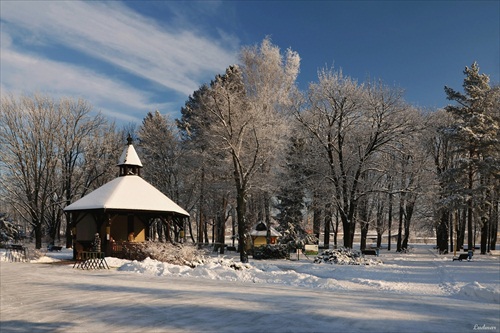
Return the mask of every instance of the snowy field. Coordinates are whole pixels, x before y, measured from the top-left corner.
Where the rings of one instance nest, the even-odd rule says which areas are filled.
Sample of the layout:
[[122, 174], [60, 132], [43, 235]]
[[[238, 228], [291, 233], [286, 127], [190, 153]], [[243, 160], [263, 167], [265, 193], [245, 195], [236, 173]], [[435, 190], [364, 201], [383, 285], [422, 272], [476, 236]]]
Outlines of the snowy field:
[[369, 265], [358, 266], [314, 264], [311, 259], [259, 261], [251, 259], [249, 264], [241, 266], [234, 252], [224, 258], [215, 257], [194, 269], [166, 264], [150, 260], [135, 262], [106, 258], [111, 270], [86, 271], [72, 268], [70, 250], [50, 254], [30, 263], [12, 263], [4, 261], [0, 263], [1, 300], [0, 305], [0, 332], [276, 332], [500, 332], [500, 262], [498, 256], [476, 255], [471, 262], [452, 261], [452, 255], [438, 256], [431, 246], [416, 245], [410, 254], [399, 254], [382, 250], [380, 256]]

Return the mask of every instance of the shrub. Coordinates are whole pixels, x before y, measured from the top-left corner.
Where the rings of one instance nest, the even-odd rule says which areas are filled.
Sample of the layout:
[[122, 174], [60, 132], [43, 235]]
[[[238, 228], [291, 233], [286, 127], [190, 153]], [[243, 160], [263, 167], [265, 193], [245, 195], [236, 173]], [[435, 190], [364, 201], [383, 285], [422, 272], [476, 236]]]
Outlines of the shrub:
[[361, 253], [361, 252], [356, 250], [343, 248], [332, 250], [327, 250], [322, 253], [315, 258], [314, 263], [326, 263], [342, 265], [367, 265], [377, 263], [377, 262], [370, 259], [365, 259]]
[[193, 267], [204, 261], [204, 252], [196, 248], [196, 246], [188, 244], [178, 244], [154, 242], [150, 241], [149, 242], [137, 243], [128, 243], [123, 245], [123, 255], [124, 259], [142, 261], [148, 257], [155, 260], [177, 265], [185, 265]]
[[255, 248], [253, 256], [254, 259], [285, 259], [289, 258], [289, 245], [279, 244], [281, 245], [265, 245]]

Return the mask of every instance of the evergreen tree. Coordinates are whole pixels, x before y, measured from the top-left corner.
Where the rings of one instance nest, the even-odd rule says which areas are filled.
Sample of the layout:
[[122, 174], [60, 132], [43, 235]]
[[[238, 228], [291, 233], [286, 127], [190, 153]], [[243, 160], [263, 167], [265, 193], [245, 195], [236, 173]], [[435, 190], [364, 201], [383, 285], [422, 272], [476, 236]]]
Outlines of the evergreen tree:
[[[451, 88], [445, 86], [445, 92], [449, 100], [454, 101], [456, 105], [450, 105], [445, 108], [453, 117], [454, 124], [446, 129], [446, 133], [453, 144], [455, 151], [460, 157], [455, 166], [449, 169], [448, 173], [444, 175], [449, 188], [453, 187], [453, 192], [466, 200], [467, 213], [468, 249], [474, 248], [473, 229], [474, 220], [482, 228], [488, 229], [491, 221], [488, 206], [490, 206], [493, 192], [498, 192], [498, 186], [499, 170], [499, 158], [500, 142], [499, 137], [500, 125], [498, 113], [499, 105], [496, 90], [490, 87], [488, 75], [479, 73], [479, 66], [474, 62], [470, 67], [466, 67], [464, 71], [465, 78], [463, 84], [464, 93], [458, 92]], [[462, 182], [457, 183], [456, 178], [449, 175], [462, 175]], [[486, 251], [486, 237], [481, 247], [482, 254]]]
[[304, 232], [302, 225], [303, 219], [303, 214], [302, 212], [305, 207], [304, 200], [304, 181], [305, 173], [301, 165], [300, 160], [303, 150], [303, 141], [294, 137], [291, 142], [285, 162], [286, 163], [284, 171], [281, 176], [282, 181], [277, 196], [277, 201], [275, 208], [280, 212], [275, 216], [279, 223], [279, 231], [286, 231], [291, 224], [296, 230]]

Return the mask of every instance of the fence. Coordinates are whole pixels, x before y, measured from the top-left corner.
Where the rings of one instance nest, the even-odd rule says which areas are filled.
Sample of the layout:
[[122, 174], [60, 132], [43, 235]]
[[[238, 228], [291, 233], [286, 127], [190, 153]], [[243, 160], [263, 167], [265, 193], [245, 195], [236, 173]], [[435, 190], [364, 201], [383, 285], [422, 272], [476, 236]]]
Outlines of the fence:
[[6, 250], [6, 257], [8, 261], [13, 262], [29, 262], [29, 256], [28, 249], [24, 247], [21, 245], [16, 245], [12, 244], [14, 245], [9, 245]]

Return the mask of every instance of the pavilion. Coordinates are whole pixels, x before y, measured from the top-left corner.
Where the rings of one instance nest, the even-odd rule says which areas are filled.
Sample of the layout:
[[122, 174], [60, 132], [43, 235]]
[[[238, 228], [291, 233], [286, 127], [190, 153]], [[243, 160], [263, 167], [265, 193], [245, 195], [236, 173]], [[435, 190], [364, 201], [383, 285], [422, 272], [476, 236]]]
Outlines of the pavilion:
[[71, 212], [73, 219], [72, 231], [74, 242], [74, 256], [76, 257], [77, 251], [89, 251], [98, 233], [101, 244], [101, 250], [108, 257], [119, 253], [122, 244], [129, 242], [143, 242], [149, 239], [150, 226], [156, 219], [160, 219], [165, 223], [176, 222], [178, 226], [182, 226], [182, 220], [189, 217], [188, 213], [169, 198], [141, 177], [142, 164], [132, 144], [132, 140], [129, 135], [128, 143], [121, 156], [118, 163], [119, 171], [118, 177], [64, 208], [65, 212]]

